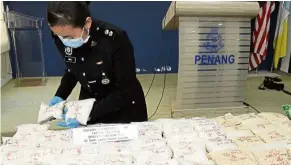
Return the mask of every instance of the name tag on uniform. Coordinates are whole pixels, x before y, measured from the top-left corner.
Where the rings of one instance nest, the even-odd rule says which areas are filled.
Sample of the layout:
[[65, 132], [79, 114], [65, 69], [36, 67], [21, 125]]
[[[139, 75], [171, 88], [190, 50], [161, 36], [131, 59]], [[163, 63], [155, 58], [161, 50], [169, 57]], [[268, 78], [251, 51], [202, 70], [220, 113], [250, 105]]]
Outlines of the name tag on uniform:
[[70, 63], [76, 63], [76, 57], [66, 56], [65, 55], [64, 61]]
[[90, 84], [96, 83], [96, 80], [92, 80], [94, 81], [88, 81], [89, 85]]

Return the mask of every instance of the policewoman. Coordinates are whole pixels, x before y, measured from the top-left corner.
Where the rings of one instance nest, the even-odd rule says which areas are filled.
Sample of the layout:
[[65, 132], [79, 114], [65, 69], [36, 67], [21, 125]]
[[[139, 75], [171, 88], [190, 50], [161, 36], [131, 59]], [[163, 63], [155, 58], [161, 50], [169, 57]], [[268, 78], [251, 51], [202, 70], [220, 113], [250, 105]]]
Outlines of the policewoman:
[[90, 113], [90, 119], [87, 124], [104, 123], [118, 123], [139, 122], [147, 120], [147, 111], [145, 99], [142, 87], [136, 76], [135, 68], [134, 49], [125, 31], [111, 24], [101, 21], [95, 20], [91, 17], [87, 2], [67, 1], [49, 1], [47, 8], [47, 18], [48, 24], [52, 32], [52, 36], [56, 46], [62, 57], [67, 67], [54, 97], [50, 102], [50, 106], [54, 105], [67, 99], [78, 82], [81, 86], [79, 100], [94, 98], [96, 100]]

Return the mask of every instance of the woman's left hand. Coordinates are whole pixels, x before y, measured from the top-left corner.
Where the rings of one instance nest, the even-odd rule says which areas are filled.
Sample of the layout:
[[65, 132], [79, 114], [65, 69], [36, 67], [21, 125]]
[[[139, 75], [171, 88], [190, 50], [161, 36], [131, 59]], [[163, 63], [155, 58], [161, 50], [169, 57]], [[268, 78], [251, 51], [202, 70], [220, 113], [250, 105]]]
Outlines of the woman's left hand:
[[76, 119], [72, 119], [71, 118], [67, 119], [65, 121], [59, 122], [55, 125], [62, 127], [66, 127], [70, 129], [79, 127], [80, 125], [80, 124]]
[[88, 99], [76, 101], [69, 101], [65, 104], [66, 108], [64, 110], [64, 114], [62, 115], [62, 119], [65, 121], [59, 122], [58, 121], [57, 126], [71, 128], [76, 128], [80, 126], [81, 124], [83, 125], [87, 125], [87, 121], [89, 120], [90, 113], [94, 105], [95, 100], [93, 97], [92, 99]]
[[79, 127], [80, 123], [75, 119], [70, 118], [66, 119], [66, 114], [68, 110], [65, 106], [64, 110], [64, 114], [62, 115], [62, 119], [65, 121], [59, 122], [58, 121], [56, 125], [62, 127], [66, 127], [72, 129], [70, 128], [75, 128]]

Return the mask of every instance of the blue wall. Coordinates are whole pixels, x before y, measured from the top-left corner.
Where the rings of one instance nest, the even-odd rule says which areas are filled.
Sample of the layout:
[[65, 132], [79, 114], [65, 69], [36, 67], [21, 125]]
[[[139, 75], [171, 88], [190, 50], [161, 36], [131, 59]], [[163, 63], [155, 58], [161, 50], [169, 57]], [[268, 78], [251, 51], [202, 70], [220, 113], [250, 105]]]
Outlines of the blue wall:
[[[161, 29], [161, 22], [171, 2], [99, 2], [95, 1], [90, 4], [91, 13], [94, 18], [103, 20], [114, 24], [126, 30], [134, 46], [135, 50], [136, 63], [137, 67], [141, 69], [141, 73], [153, 73], [155, 68], [161, 68], [164, 64], [164, 58], [167, 57], [167, 65], [171, 66], [171, 72], [177, 72], [178, 60], [178, 38], [177, 31], [169, 31], [163, 32]], [[64, 63], [51, 38], [49, 29], [46, 22], [44, 22], [43, 32], [45, 61], [46, 69], [48, 76], [60, 76], [63, 74], [65, 67]], [[4, 3], [9, 5], [10, 10], [12, 10], [37, 17], [46, 18], [46, 2], [30, 1], [10, 1]]]
[[[165, 65], [164, 59], [166, 56], [167, 60], [166, 65], [171, 66], [171, 72], [177, 72], [178, 62], [178, 31], [161, 31], [161, 22], [171, 2], [164, 1], [162, 2], [154, 1], [156, 2], [133, 2], [135, 1], [127, 2], [119, 2], [93, 1], [90, 5], [91, 12], [94, 18], [106, 21], [114, 24], [126, 30], [135, 48], [136, 66], [141, 69], [141, 73], [151, 73], [155, 72], [155, 68], [160, 68]], [[43, 32], [45, 61], [46, 69], [48, 76], [60, 76], [63, 74], [65, 67], [64, 63], [51, 38], [49, 29], [46, 22], [44, 22]], [[32, 1], [7, 1], [3, 4], [8, 4], [10, 9], [37, 17], [46, 18], [46, 2]], [[262, 63], [259, 68], [261, 70], [268, 70], [271, 68], [273, 57], [272, 39], [274, 35], [275, 27], [275, 23], [270, 30], [270, 38], [267, 58]], [[277, 14], [272, 14], [271, 22], [277, 22], [276, 21]], [[12, 61], [12, 67], [14, 66], [13, 59]]]

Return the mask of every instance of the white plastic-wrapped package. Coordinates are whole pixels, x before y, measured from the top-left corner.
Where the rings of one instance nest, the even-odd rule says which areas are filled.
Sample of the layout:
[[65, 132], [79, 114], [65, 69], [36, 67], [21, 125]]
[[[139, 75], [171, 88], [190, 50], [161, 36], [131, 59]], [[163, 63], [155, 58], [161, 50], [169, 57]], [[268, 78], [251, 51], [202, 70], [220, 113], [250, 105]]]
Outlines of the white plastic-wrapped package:
[[[19, 139], [14, 139], [14, 138], [10, 140], [8, 140], [6, 145], [10, 147], [12, 147], [20, 149], [32, 147], [38, 147], [39, 145], [39, 143], [31, 141]], [[4, 144], [3, 146], [5, 146]]]
[[227, 120], [233, 119], [235, 116], [230, 113], [228, 113], [224, 115], [224, 119]]
[[240, 120], [235, 117], [234, 118], [226, 120], [222, 123], [220, 125], [225, 128], [226, 127], [234, 127], [241, 124], [241, 120]]
[[143, 146], [154, 143], [162, 143], [166, 144], [166, 139], [165, 139], [161, 137], [157, 137], [153, 136], [154, 137], [139, 137], [138, 139], [134, 140], [131, 142], [134, 148], [137, 149], [138, 149]]
[[283, 141], [277, 141], [269, 143], [265, 143], [256, 145], [250, 146], [247, 148], [248, 150], [254, 152], [258, 152], [256, 151], [260, 152], [268, 150], [279, 149], [286, 149], [287, 146], [289, 146], [287, 141], [285, 140], [281, 140]]
[[13, 140], [24, 141], [26, 141], [30, 143], [31, 144], [38, 144], [46, 142], [60, 143], [63, 142], [63, 143], [68, 142], [72, 142], [72, 133], [71, 135], [70, 131], [52, 131], [48, 130], [48, 131], [39, 132], [35, 133], [31, 132], [30, 134], [29, 132], [23, 133], [18, 133], [18, 132], [13, 136]]
[[226, 137], [229, 139], [232, 139], [243, 136], [250, 136], [254, 135], [251, 131], [247, 130], [237, 130], [235, 131], [230, 131], [226, 133]]
[[180, 162], [174, 159], [168, 159], [166, 160], [140, 160], [140, 161], [133, 164], [137, 165], [181, 165], [178, 163]]
[[211, 139], [213, 140], [209, 140], [206, 144], [206, 148], [208, 152], [216, 152], [228, 150], [233, 150], [237, 149], [237, 147], [231, 140], [227, 139]]
[[261, 144], [265, 143], [260, 139], [261, 138], [255, 135], [252, 136], [243, 136], [232, 139], [233, 143], [234, 143], [240, 148], [248, 148], [250, 146]]
[[288, 154], [286, 150], [284, 149], [271, 149], [273, 150], [269, 150], [253, 152], [254, 155], [258, 163], [258, 165], [289, 165], [288, 160]]
[[57, 131], [56, 130], [57, 136], [58, 141], [62, 142], [73, 143], [73, 132], [70, 128], [69, 130], [65, 130]]
[[42, 124], [51, 120], [54, 118], [58, 119], [62, 119], [62, 117], [64, 106], [66, 102], [67, 101], [63, 101], [59, 103], [50, 107], [46, 104], [42, 102], [40, 106], [39, 112], [38, 114], [38, 118], [37, 120], [38, 124]]
[[162, 142], [156, 142], [147, 144], [140, 147], [139, 149], [135, 150], [133, 154], [136, 162], [139, 161], [143, 161], [141, 162], [148, 160], [166, 160], [171, 158], [173, 154], [172, 155], [172, 150], [168, 147], [164, 141], [160, 141]]
[[195, 148], [198, 148], [202, 150], [206, 150], [206, 144], [207, 140], [202, 138], [198, 138], [194, 136], [180, 135], [182, 136], [174, 136], [168, 139], [167, 138], [167, 143], [172, 149], [177, 148], [184, 148], [188, 146], [195, 146]]
[[215, 165], [215, 163], [211, 160], [207, 161], [200, 162], [188, 161], [180, 161], [180, 165]]
[[38, 125], [40, 124], [24, 124], [16, 126], [17, 129], [17, 133], [37, 133], [47, 131], [50, 125], [48, 124]]
[[188, 134], [194, 134], [195, 136], [196, 132], [194, 131], [193, 122], [191, 120], [183, 119], [179, 120], [174, 120], [167, 122], [163, 123], [163, 129], [164, 135], [166, 138], [177, 135]]
[[16, 133], [15, 133], [12, 139], [13, 140], [23, 141], [27, 141], [27, 142], [31, 141], [31, 143], [37, 143], [39, 141], [38, 138], [40, 133], [36, 133], [30, 132], [32, 133], [28, 132], [24, 133], [25, 132], [20, 133], [22, 132], [18, 132]]
[[243, 130], [250, 130], [248, 128], [241, 124], [236, 125], [232, 124], [234, 125], [229, 125], [229, 123], [223, 123], [222, 125], [222, 129], [225, 133], [230, 132], [238, 131]]
[[273, 131], [277, 129], [277, 127], [271, 123], [265, 123], [261, 124], [255, 124], [250, 126], [249, 129], [255, 134], [257, 134], [261, 132], [266, 132], [266, 131], [268, 132]]
[[100, 146], [100, 154], [128, 154], [128, 155], [132, 154], [133, 149], [133, 145], [132, 145], [131, 141], [125, 141], [121, 142], [111, 142], [101, 143]]
[[138, 152], [142, 150], [148, 150], [156, 148], [161, 148], [165, 147], [163, 148], [167, 147], [166, 141], [164, 140], [162, 141], [155, 142], [139, 145], [135, 145], [138, 143], [132, 143], [133, 149], [134, 147], [134, 152]]
[[224, 116], [220, 116], [218, 117], [209, 119], [216, 122], [219, 124], [221, 124], [225, 122], [225, 120]]
[[198, 133], [200, 138], [211, 139], [222, 138], [220, 139], [226, 138], [225, 133], [220, 129], [203, 129], [205, 130], [200, 130]]
[[173, 157], [181, 161], [202, 162], [208, 160], [207, 157], [206, 152], [206, 148], [205, 146], [206, 140], [201, 138], [197, 138], [189, 136], [180, 136], [182, 137], [177, 136], [170, 139], [168, 139], [168, 144], [171, 148], [173, 152]]
[[211, 119], [215, 121], [220, 124], [221, 124], [225, 122], [227, 120], [233, 119], [235, 117], [230, 113], [229, 113], [225, 114], [225, 115], [214, 118]]
[[50, 149], [46, 148], [46, 149], [33, 148], [35, 149], [26, 149], [24, 152], [23, 157], [24, 155], [23, 160], [26, 162], [34, 163], [36, 164], [41, 163], [39, 164], [43, 163], [47, 163], [51, 161], [50, 160], [53, 158], [53, 154], [52, 156]]
[[194, 129], [199, 132], [199, 131], [206, 130], [213, 130], [213, 129], [217, 130], [221, 130], [222, 128], [216, 121], [212, 120], [203, 120], [205, 121], [195, 122], [194, 123]]
[[206, 123], [217, 122], [214, 120], [203, 117], [201, 118], [202, 117], [198, 117], [190, 119], [193, 123], [195, 125], [199, 123]]
[[189, 120], [192, 120], [194, 122], [204, 121], [205, 120], [210, 120], [208, 118], [204, 117], [194, 117]]
[[37, 135], [41, 138], [38, 141], [42, 143], [55, 143], [60, 142], [61, 137], [62, 139], [61, 131], [53, 131], [50, 130], [46, 131], [42, 133], [41, 133]]
[[173, 157], [181, 161], [197, 162], [203, 162], [208, 161], [206, 150], [202, 150], [202, 149], [198, 147], [197, 149], [195, 146], [191, 145], [184, 145], [186, 146], [181, 146], [173, 148], [172, 147], [173, 153]]
[[139, 122], [135, 123], [131, 123], [136, 125], [137, 125], [137, 126], [139, 133], [139, 137], [162, 137], [162, 124], [155, 122]]
[[12, 161], [1, 161], [2, 164], [0, 165], [58, 165], [56, 164], [49, 163], [39, 162], [26, 162], [22, 160], [16, 160]]
[[257, 165], [256, 160], [252, 153], [247, 151], [239, 150], [230, 150], [232, 151], [217, 152], [213, 152], [208, 154], [208, 155], [216, 164], [217, 165]]
[[285, 121], [289, 121], [288, 117], [282, 114], [271, 112], [263, 112], [256, 115], [270, 122], [275, 122], [282, 121], [280, 122]]
[[225, 116], [225, 120], [223, 123], [219, 123], [222, 125], [220, 126], [227, 127], [237, 127], [237, 126], [242, 124], [243, 121], [254, 118], [259, 118], [253, 113], [247, 113], [249, 114], [244, 114], [236, 116], [230, 115], [230, 114]]
[[252, 127], [254, 125], [263, 124], [270, 123], [270, 122], [264, 119], [257, 116], [258, 117], [248, 119], [243, 121], [242, 124], [243, 125], [248, 128]]
[[81, 145], [77, 145], [71, 144], [72, 145], [68, 145], [64, 146], [63, 151], [63, 155], [67, 156], [70, 155], [82, 155], [82, 147]]
[[40, 145], [36, 148], [43, 149], [49, 149], [51, 154], [58, 155], [63, 153], [63, 149], [67, 147], [65, 146], [69, 146], [69, 144], [60, 143], [56, 142], [43, 142], [38, 144]]
[[86, 165], [101, 164], [100, 161], [96, 161], [98, 155], [76, 155], [64, 156], [60, 155], [56, 157], [55, 156], [55, 160], [52, 160], [50, 165]]
[[95, 100], [96, 99], [84, 99], [86, 100], [73, 101], [69, 101], [64, 105], [66, 106], [68, 110], [66, 114], [66, 118], [70, 118], [77, 119], [78, 122], [83, 125], [87, 125], [87, 121], [89, 120], [89, 116], [93, 107]]
[[2, 162], [6, 161], [4, 162], [14, 161], [23, 160], [24, 156], [24, 149], [19, 149], [21, 148], [14, 147], [3, 145], [0, 148], [0, 156], [1, 156], [0, 158], [1, 162], [4, 161]]
[[224, 133], [225, 132], [241, 130], [248, 130], [248, 128], [247, 128], [241, 124], [243, 120], [244, 120], [254, 117], [254, 114], [245, 114], [247, 115], [231, 116], [225, 117], [225, 121], [224, 122], [220, 124], [223, 128]]
[[38, 144], [46, 142], [56, 142], [57, 138], [57, 134], [56, 131], [52, 131], [48, 130], [49, 131], [45, 131], [37, 133], [16, 133], [13, 138], [14, 140], [25, 141], [29, 142], [31, 144]]
[[285, 132], [285, 130], [281, 130], [277, 129], [278, 130], [272, 130], [263, 132], [259, 132], [258, 134], [262, 140], [266, 143], [269, 143], [273, 141], [284, 140], [288, 139], [287, 138], [288, 132]]
[[280, 129], [287, 131], [285, 132], [290, 132], [291, 134], [291, 121], [289, 120], [287, 121], [280, 121], [274, 122], [272, 123], [276, 126], [281, 128]]
[[96, 163], [94, 164], [103, 165], [129, 165], [133, 163], [133, 157], [128, 155], [124, 155], [116, 154], [118, 155], [111, 154], [109, 155], [100, 155], [96, 157], [95, 158]]
[[99, 144], [91, 144], [89, 145], [82, 145], [81, 149], [81, 153], [84, 155], [95, 155], [100, 154], [100, 148]]
[[149, 160], [166, 160], [171, 159], [173, 155], [172, 150], [167, 146], [163, 146], [165, 147], [158, 147], [154, 148], [142, 149], [138, 152], [134, 153], [135, 162], [143, 162]]
[[243, 114], [233, 117], [237, 119], [235, 120], [238, 120], [242, 122], [246, 120], [252, 119], [255, 118], [260, 118], [254, 113], [246, 113], [248, 114]]

